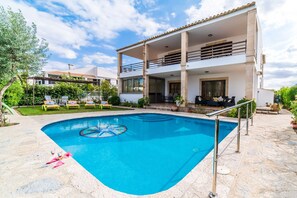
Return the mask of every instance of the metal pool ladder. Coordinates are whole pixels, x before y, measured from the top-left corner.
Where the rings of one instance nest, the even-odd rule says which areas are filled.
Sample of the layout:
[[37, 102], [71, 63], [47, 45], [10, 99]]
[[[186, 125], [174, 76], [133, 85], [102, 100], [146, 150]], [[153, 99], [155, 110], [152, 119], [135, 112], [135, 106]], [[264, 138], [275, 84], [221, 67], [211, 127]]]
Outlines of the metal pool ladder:
[[[237, 114], [238, 119], [237, 134], [223, 150], [221, 153], [222, 154], [231, 143], [234, 139], [236, 136], [237, 138], [237, 147], [236, 152], [239, 153], [240, 151], [240, 142], [241, 122], [241, 112], [242, 106], [246, 105], [246, 134], [244, 135], [248, 135], [249, 121], [250, 118], [251, 120], [251, 126], [253, 126], [253, 110], [252, 106], [253, 104], [253, 100], [251, 100], [246, 102], [239, 104], [226, 108], [206, 114], [209, 117], [216, 116], [215, 121], [214, 141], [213, 162], [213, 173], [212, 186], [212, 190], [209, 194], [209, 197], [212, 198], [217, 197], [217, 191], [216, 193], [217, 183], [217, 172], [218, 156], [219, 158], [218, 151], [218, 147], [219, 127], [219, 115], [220, 115], [229, 111], [233, 109], [237, 108], [237, 110], [238, 116]], [[250, 110], [251, 115], [249, 118], [249, 108]]]

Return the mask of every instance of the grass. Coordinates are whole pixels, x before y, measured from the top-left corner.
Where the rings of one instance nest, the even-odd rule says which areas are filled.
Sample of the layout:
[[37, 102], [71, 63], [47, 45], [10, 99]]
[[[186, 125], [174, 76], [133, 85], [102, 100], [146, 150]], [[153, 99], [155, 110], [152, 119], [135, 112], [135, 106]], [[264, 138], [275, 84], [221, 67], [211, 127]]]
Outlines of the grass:
[[91, 108], [85, 109], [87, 108], [82, 107], [79, 109], [68, 109], [65, 107], [60, 107], [60, 109], [58, 110], [51, 110], [43, 111], [41, 108], [41, 106], [34, 106], [36, 107], [31, 106], [29, 107], [21, 107], [16, 109], [20, 114], [25, 116], [40, 115], [60, 114], [73, 113], [92, 112], [110, 111], [114, 111], [129, 110], [124, 108], [113, 107], [110, 109], [102, 109], [102, 110], [97, 107], [95, 109]]

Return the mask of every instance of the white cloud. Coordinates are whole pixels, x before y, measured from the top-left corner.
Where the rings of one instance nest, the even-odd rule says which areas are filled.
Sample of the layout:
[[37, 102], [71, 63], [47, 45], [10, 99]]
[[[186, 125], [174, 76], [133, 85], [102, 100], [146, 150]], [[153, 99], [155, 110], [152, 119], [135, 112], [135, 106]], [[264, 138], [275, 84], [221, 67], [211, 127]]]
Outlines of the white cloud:
[[[169, 25], [158, 22], [154, 18], [148, 17], [145, 13], [141, 13], [135, 8], [137, 2], [132, 0], [113, 0], [115, 1], [100, 0], [96, 1], [92, 0], [86, 0], [82, 1], [78, 0], [60, 0], [38, 1], [34, 3], [47, 10], [41, 11], [34, 7], [26, 1], [21, 1], [14, 0], [12, 1], [6, 1], [2, 3], [4, 7], [11, 7], [13, 10], [20, 9], [28, 22], [34, 22], [37, 26], [37, 32], [39, 37], [44, 38], [48, 41], [50, 51], [55, 54], [63, 58], [72, 59], [77, 58], [80, 47], [85, 46], [92, 46], [96, 44], [90, 42], [95, 38], [98, 40], [110, 40], [116, 38], [120, 31], [130, 30], [141, 36], [148, 37], [161, 32], [169, 28]], [[140, 3], [150, 6], [155, 5], [155, 0], [148, 0]], [[109, 45], [105, 45], [106, 48], [114, 50], [114, 47]], [[71, 18], [64, 18], [65, 16]]]
[[[62, 0], [50, 0], [50, 2], [54, 2], [63, 5], [72, 13], [80, 17], [75, 21], [94, 37], [98, 39], [112, 39], [118, 36], [119, 31], [129, 30], [135, 32], [140, 35], [145, 36], [151, 36], [167, 29], [169, 25], [156, 22], [154, 19], [149, 17], [145, 14], [138, 11], [135, 7], [135, 1], [127, 0], [116, 0], [112, 1], [100, 0], [96, 1], [90, 0], [79, 1], [79, 0], [68, 1]], [[152, 3], [155, 1], [147, 1], [147, 3]]]
[[116, 47], [113, 46], [108, 44], [102, 44], [101, 46], [104, 48], [111, 50], [116, 50]]
[[27, 21], [31, 23], [34, 22], [37, 26], [37, 33], [39, 37], [46, 39], [49, 44], [49, 49], [53, 52], [59, 55], [60, 57], [72, 59], [77, 57], [77, 53], [73, 50], [78, 49], [82, 46], [86, 46], [88, 43], [88, 35], [83, 29], [76, 25], [71, 23], [64, 22], [61, 18], [42, 11], [39, 11], [35, 8], [23, 2], [7, 1], [2, 4], [6, 7], [10, 7], [14, 10], [18, 9], [22, 11], [23, 14]]
[[68, 63], [56, 61], [48, 61], [48, 62], [43, 68], [44, 71], [62, 70], [67, 70], [68, 68]]
[[[277, 89], [283, 86], [289, 86], [297, 83], [297, 75], [292, 75], [291, 69], [292, 69], [297, 71], [297, 37], [294, 35], [297, 35], [297, 17], [293, 17], [296, 15], [296, 2], [293, 0], [285, 0], [281, 1], [277, 0], [256, 0], [256, 4], [260, 21], [262, 27], [263, 47], [263, 51], [267, 58], [266, 59], [267, 62], [265, 66], [264, 77], [264, 84], [266, 88], [272, 88]], [[223, 0], [201, 0], [197, 6], [192, 6], [185, 10], [186, 15], [188, 16], [186, 21], [189, 23], [197, 20], [202, 19], [221, 12], [243, 5], [251, 1], [248, 0], [235, 1]], [[273, 67], [277, 67], [280, 69], [288, 72], [284, 74], [279, 78], [278, 78], [280, 71]]]
[[176, 13], [174, 12], [173, 12], [170, 14], [172, 18], [175, 18], [176, 17]]
[[98, 64], [111, 64], [115, 63], [116, 59], [116, 57], [110, 56], [107, 55], [99, 52], [96, 53], [91, 55], [85, 55], [83, 58], [83, 62], [86, 64], [93, 64], [91, 63]]

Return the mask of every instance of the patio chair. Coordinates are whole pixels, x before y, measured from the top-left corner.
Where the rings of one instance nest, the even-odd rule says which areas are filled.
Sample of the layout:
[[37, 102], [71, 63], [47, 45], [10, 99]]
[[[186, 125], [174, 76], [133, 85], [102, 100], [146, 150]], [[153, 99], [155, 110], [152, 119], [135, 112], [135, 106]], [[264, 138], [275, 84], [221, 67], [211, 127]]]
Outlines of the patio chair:
[[62, 96], [61, 101], [61, 105], [66, 106], [66, 105], [68, 101], [68, 96]]
[[69, 109], [76, 109], [74, 108], [79, 109], [80, 107], [80, 105], [76, 103], [78, 102], [74, 100], [69, 100], [66, 105], [66, 108]]
[[45, 101], [52, 101], [51, 96], [49, 95], [45, 95], [44, 99], [45, 97]]
[[92, 101], [87, 101], [85, 105], [85, 108], [95, 108], [96, 106], [96, 104]]
[[53, 101], [44, 101], [44, 104], [42, 106], [42, 110], [47, 111], [49, 109], [54, 109], [59, 110], [60, 106]]
[[101, 101], [101, 104], [99, 104], [99, 108], [104, 109], [102, 108], [107, 108], [111, 109], [112, 105], [110, 103], [109, 105], [107, 101]]

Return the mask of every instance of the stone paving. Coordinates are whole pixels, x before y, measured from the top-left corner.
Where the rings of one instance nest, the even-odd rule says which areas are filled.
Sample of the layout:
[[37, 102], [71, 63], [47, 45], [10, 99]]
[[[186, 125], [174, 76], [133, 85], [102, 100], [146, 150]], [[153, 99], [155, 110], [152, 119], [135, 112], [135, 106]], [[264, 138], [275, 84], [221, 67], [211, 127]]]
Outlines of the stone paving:
[[[138, 197], [119, 192], [108, 188], [90, 174], [72, 158], [65, 159], [65, 164], [57, 169], [53, 169], [45, 164], [51, 157], [50, 150], [62, 150], [40, 130], [45, 125], [55, 121], [80, 117], [133, 113], [140, 112], [160, 112], [152, 110], [136, 110], [122, 112], [80, 113], [74, 114], [34, 116], [29, 117], [19, 116], [11, 116], [10, 121], [21, 123], [15, 126], [0, 128], [0, 197]], [[290, 119], [291, 115], [284, 110], [280, 115], [255, 115], [254, 126], [250, 127], [249, 136], [245, 135], [244, 128], [241, 135], [241, 153], [235, 153], [236, 147], [236, 138], [220, 156], [217, 192], [219, 197], [296, 197], [297, 193], [297, 136], [290, 126]], [[212, 151], [181, 181], [173, 187], [165, 191], [144, 197], [207, 197], [212, 188], [211, 184], [212, 178]], [[219, 145], [219, 154], [223, 149], [236, 134], [234, 129]], [[193, 117], [206, 117], [202, 115], [184, 113], [175, 113], [175, 114]], [[231, 120], [222, 116], [222, 120]], [[161, 112], [171, 114], [171, 112]]]

